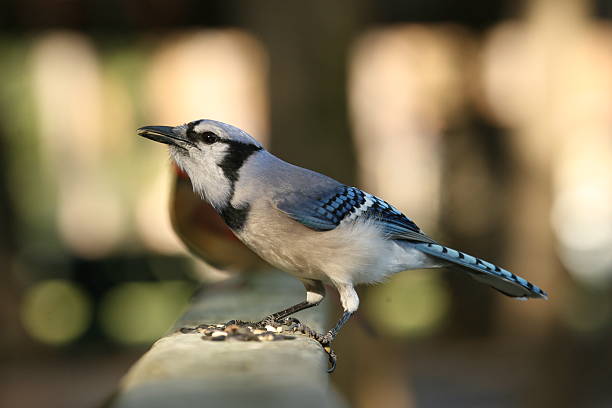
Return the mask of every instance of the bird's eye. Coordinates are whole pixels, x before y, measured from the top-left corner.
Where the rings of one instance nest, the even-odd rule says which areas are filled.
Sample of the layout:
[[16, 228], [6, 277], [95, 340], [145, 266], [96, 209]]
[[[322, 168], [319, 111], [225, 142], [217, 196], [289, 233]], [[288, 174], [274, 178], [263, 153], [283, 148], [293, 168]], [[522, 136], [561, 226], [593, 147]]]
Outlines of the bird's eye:
[[212, 144], [218, 141], [220, 139], [219, 138], [215, 133], [210, 131], [203, 132], [201, 136], [204, 143], [208, 144]]

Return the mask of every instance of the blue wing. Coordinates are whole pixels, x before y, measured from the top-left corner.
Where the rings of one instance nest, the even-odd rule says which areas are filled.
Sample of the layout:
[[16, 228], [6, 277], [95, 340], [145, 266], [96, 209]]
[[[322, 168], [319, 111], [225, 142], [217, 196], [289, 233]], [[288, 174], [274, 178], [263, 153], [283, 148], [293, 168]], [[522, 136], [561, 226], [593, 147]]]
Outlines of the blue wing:
[[423, 234], [418, 226], [394, 207], [381, 199], [357, 188], [341, 185], [335, 188], [312, 195], [307, 195], [300, 193], [290, 194], [277, 202], [277, 208], [285, 213], [293, 219], [314, 230], [321, 231], [332, 230], [342, 223], [352, 222], [368, 219], [378, 225], [389, 239], [396, 239], [434, 243], [432, 239]]

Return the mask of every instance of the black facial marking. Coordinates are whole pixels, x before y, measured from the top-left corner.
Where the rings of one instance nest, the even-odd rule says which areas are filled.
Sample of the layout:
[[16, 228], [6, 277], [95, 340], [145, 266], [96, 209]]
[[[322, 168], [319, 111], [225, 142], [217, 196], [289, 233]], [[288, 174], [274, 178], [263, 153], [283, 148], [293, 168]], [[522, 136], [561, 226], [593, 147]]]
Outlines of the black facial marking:
[[247, 218], [251, 207], [247, 204], [241, 208], [235, 208], [230, 204], [229, 204], [219, 212], [221, 216], [225, 222], [231, 229], [235, 231], [239, 231], [243, 228]]
[[[235, 192], [235, 183], [238, 181], [240, 169], [248, 157], [255, 152], [263, 149], [254, 145], [240, 142], [225, 140], [218, 141], [228, 145], [229, 147], [227, 154], [219, 165], [230, 182], [230, 192], [227, 206], [220, 212], [226, 223], [231, 228], [238, 231], [242, 226], [248, 213], [248, 206], [243, 209], [235, 209], [230, 204]], [[233, 223], [238, 227], [231, 227]]]
[[188, 140], [194, 143], [197, 141], [198, 135], [194, 128], [200, 122], [191, 122], [187, 124], [187, 126], [186, 135]]
[[239, 208], [235, 208], [230, 204], [235, 192], [235, 183], [238, 181], [240, 169], [249, 156], [258, 151], [262, 150], [262, 148], [254, 145], [240, 142], [219, 139], [218, 142], [227, 144], [229, 146], [227, 154], [219, 165], [230, 182], [230, 194], [226, 206], [219, 211], [219, 213], [229, 227], [233, 230], [237, 232], [243, 228], [248, 216], [250, 209], [249, 203]]
[[227, 144], [229, 147], [227, 154], [219, 165], [222, 169], [225, 175], [233, 185], [237, 181], [239, 177], [238, 173], [240, 169], [249, 156], [258, 151], [262, 150], [261, 147], [250, 144], [235, 141], [225, 140], [219, 140], [219, 142]]

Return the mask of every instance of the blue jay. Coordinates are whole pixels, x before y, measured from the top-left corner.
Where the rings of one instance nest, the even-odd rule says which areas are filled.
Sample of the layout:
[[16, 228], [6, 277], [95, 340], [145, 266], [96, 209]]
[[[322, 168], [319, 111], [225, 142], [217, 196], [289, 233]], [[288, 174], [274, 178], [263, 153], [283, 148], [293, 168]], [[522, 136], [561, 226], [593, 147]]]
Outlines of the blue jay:
[[195, 191], [215, 209], [238, 238], [268, 263], [293, 275], [302, 282], [306, 290], [306, 300], [268, 317], [263, 321], [277, 322], [301, 310], [318, 305], [325, 296], [324, 283], [333, 285], [339, 293], [344, 313], [336, 325], [318, 339], [324, 346], [330, 344], [360, 304], [354, 285], [377, 283], [398, 272], [414, 269], [456, 266], [473, 278], [490, 286], [508, 296], [521, 299], [548, 297], [543, 290], [517, 275], [486, 261], [440, 244], [424, 234], [416, 224], [387, 202], [358, 188], [345, 185], [325, 175], [289, 164], [266, 151], [262, 145], [244, 131], [228, 124], [211, 120], [198, 120], [177, 127], [147, 126], [138, 129], [138, 135], [169, 145], [171, 158], [189, 177]]

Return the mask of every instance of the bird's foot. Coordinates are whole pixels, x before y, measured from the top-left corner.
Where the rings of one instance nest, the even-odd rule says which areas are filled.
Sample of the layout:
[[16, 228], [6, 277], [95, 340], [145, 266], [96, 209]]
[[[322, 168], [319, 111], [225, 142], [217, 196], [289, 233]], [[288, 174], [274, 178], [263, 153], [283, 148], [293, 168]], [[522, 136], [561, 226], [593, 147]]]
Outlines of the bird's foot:
[[256, 322], [257, 327], [264, 327], [269, 325], [275, 327], [282, 325], [286, 326], [294, 332], [300, 332], [310, 338], [314, 339], [322, 346], [323, 350], [327, 353], [329, 362], [328, 373], [332, 373], [335, 369], [337, 364], [337, 356], [331, 347], [331, 343], [335, 337], [331, 331], [324, 334], [320, 334], [294, 317], [286, 317], [281, 319], [275, 320], [273, 316], [269, 316], [257, 323]]
[[256, 323], [245, 321], [234, 319], [232, 319], [225, 323], [224, 326], [229, 326], [233, 325], [242, 326], [254, 326], [257, 324]]
[[264, 328], [267, 326], [271, 326], [275, 328], [282, 326], [286, 326], [295, 331], [303, 331], [303, 329], [308, 327], [303, 324], [295, 317], [275, 318], [272, 314], [260, 321], [252, 324], [258, 328]]
[[254, 327], [261, 329], [263, 329], [267, 327], [268, 326], [277, 327], [279, 326], [279, 322], [275, 319], [273, 315], [271, 315], [266, 317], [260, 321], [254, 323]]
[[320, 334], [308, 326], [300, 322], [297, 318], [291, 317], [287, 317], [277, 322], [290, 328], [295, 332], [300, 332], [306, 335], [306, 336], [315, 340], [322, 346], [323, 350], [327, 353], [329, 362], [328, 373], [332, 373], [335, 369], [337, 364], [337, 357], [331, 346], [331, 344], [335, 336], [331, 331], [324, 334]]
[[332, 348], [331, 349], [331, 344], [334, 338], [333, 334], [330, 332], [323, 334], [319, 334], [314, 330], [307, 326], [302, 324], [298, 320], [299, 325], [294, 327], [294, 331], [299, 331], [305, 334], [306, 336], [315, 340], [319, 343], [328, 356], [329, 366], [327, 372], [331, 373], [335, 371], [337, 364], [337, 358], [336, 354]]
[[317, 335], [316, 340], [324, 346], [326, 345], [330, 345], [331, 343], [334, 339], [334, 337], [331, 332], [328, 332], [322, 335]]
[[274, 327], [285, 326], [294, 332], [299, 332], [304, 334], [311, 338], [315, 338], [318, 335], [315, 330], [311, 329], [310, 327], [303, 323], [298, 319], [292, 316], [279, 319], [274, 321], [271, 319], [265, 318], [267, 319], [262, 320], [261, 324], [271, 325]]
[[332, 373], [335, 369], [337, 364], [337, 357], [335, 353], [331, 347], [331, 344], [335, 337], [331, 331], [322, 335], [315, 333], [315, 337], [312, 337], [319, 342], [324, 350], [328, 355], [329, 366], [328, 369], [328, 373]]
[[306, 331], [311, 330], [308, 326], [304, 324], [298, 319], [294, 317], [286, 317], [276, 322], [284, 326], [286, 326], [291, 330], [294, 332], [299, 332], [306, 333]]

